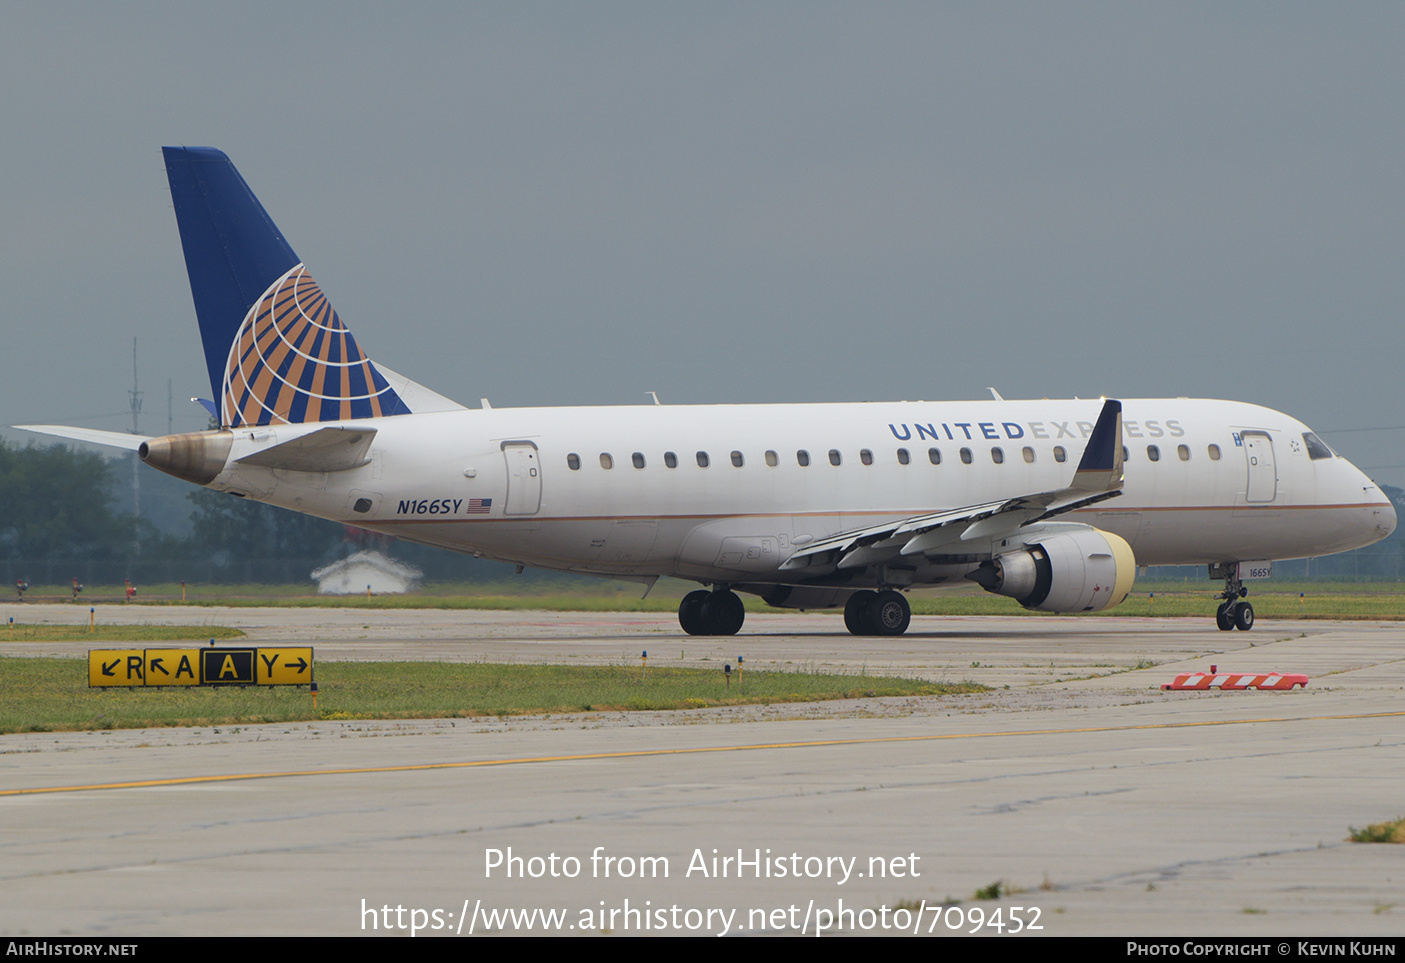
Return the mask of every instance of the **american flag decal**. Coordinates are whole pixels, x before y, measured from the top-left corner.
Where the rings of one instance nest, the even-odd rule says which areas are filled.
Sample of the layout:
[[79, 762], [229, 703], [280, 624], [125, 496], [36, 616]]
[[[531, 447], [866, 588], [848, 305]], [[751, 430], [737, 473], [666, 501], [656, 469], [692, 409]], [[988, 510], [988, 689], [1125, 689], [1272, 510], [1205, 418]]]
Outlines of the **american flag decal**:
[[492, 503], [492, 498], [473, 498], [468, 500], [465, 510], [465, 514], [489, 514]]

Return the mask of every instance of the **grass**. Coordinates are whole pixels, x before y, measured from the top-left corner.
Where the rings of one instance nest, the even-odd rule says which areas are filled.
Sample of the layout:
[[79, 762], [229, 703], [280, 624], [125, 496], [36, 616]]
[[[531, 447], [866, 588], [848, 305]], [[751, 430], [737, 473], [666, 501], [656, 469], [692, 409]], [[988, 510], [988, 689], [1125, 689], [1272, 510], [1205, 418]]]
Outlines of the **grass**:
[[[605, 580], [544, 580], [494, 583], [432, 583], [412, 595], [376, 596], [320, 596], [307, 585], [194, 585], [186, 587], [186, 605], [250, 607], [263, 606], [375, 609], [520, 610], [674, 613], [682, 595], [698, 586], [671, 579], [661, 580], [646, 599], [640, 584]], [[1259, 619], [1358, 620], [1405, 620], [1405, 582], [1286, 582], [1251, 583], [1249, 598]], [[1122, 605], [1090, 616], [1175, 617], [1211, 617], [1215, 610], [1220, 583], [1142, 580]], [[1012, 599], [991, 595], [972, 585], [945, 592], [917, 592], [909, 596], [914, 615], [984, 616], [1048, 615], [1023, 609]], [[182, 604], [179, 584], [143, 586], [133, 605], [152, 606]], [[81, 605], [122, 601], [121, 587], [94, 586], [77, 604]], [[36, 586], [26, 596], [34, 601], [67, 601], [63, 586]], [[748, 613], [778, 612], [759, 599], [743, 595]]]
[[1369, 825], [1363, 828], [1349, 827], [1349, 840], [1354, 842], [1377, 843], [1388, 843], [1405, 844], [1405, 817], [1401, 817], [1394, 820]]
[[683, 709], [728, 705], [786, 703], [887, 696], [940, 695], [985, 691], [985, 687], [969, 682], [949, 684], [881, 676], [747, 670], [744, 685], [735, 679], [727, 686], [721, 670], [650, 665], [644, 677], [637, 666], [587, 666], [415, 663], [321, 662], [316, 667], [320, 703], [315, 711], [308, 690], [296, 688], [89, 689], [85, 663], [79, 660], [0, 657], [0, 733], [282, 722], [329, 719], [448, 718], [548, 713]]
[[996, 880], [987, 886], [979, 888], [973, 894], [973, 899], [984, 901], [1000, 899], [1006, 891], [1004, 880]]
[[0, 644], [10, 641], [19, 642], [50, 642], [91, 641], [95, 643], [116, 642], [159, 642], [241, 638], [246, 634], [238, 629], [223, 626], [157, 625], [126, 625], [98, 624], [92, 632], [87, 625], [35, 624], [7, 623], [0, 627]]

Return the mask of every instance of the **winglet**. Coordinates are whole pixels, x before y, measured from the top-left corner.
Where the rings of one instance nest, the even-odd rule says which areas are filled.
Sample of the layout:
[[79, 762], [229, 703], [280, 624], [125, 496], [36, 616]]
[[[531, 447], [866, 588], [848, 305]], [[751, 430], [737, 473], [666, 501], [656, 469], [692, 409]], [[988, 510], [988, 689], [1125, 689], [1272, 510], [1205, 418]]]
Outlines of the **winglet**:
[[1093, 429], [1081, 460], [1075, 473], [1071, 488], [1080, 491], [1099, 492], [1121, 489], [1123, 481], [1122, 406], [1119, 400], [1107, 399]]

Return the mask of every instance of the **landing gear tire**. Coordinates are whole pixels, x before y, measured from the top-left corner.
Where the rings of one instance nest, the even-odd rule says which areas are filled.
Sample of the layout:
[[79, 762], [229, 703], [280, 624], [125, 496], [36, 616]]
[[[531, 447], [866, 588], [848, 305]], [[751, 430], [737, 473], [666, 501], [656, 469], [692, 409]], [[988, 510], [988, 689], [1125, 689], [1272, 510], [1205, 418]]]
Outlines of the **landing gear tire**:
[[723, 636], [735, 635], [743, 625], [745, 616], [744, 606], [740, 598], [730, 590], [708, 592], [700, 607], [701, 619], [708, 635]]
[[686, 595], [679, 604], [678, 615], [680, 625], [685, 632], [690, 635], [704, 635], [708, 634], [701, 612], [703, 604], [711, 593], [705, 590], [696, 590]]
[[863, 636], [874, 634], [871, 618], [878, 593], [870, 590], [862, 590], [852, 594], [845, 604], [844, 619], [847, 630], [854, 636]]
[[1211, 567], [1211, 576], [1215, 577], [1218, 571], [1225, 578], [1225, 589], [1219, 597], [1222, 601], [1217, 611], [1216, 618], [1217, 627], [1223, 631], [1237, 629], [1245, 631], [1252, 629], [1255, 618], [1252, 606], [1247, 600], [1248, 591], [1238, 576], [1236, 563], [1228, 562]]
[[895, 636], [903, 634], [909, 626], [911, 618], [910, 607], [905, 597], [899, 592], [888, 590], [877, 594], [869, 608], [869, 622], [872, 627], [872, 634], [886, 636]]

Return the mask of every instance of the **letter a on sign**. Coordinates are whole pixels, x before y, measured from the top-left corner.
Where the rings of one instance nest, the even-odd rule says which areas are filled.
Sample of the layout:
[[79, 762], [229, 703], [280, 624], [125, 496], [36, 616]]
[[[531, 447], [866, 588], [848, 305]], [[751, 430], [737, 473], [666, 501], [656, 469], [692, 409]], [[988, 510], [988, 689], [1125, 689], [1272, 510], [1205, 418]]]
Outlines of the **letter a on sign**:
[[254, 675], [255, 649], [206, 649], [200, 650], [202, 683], [208, 685], [233, 684], [254, 684]]

